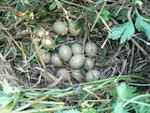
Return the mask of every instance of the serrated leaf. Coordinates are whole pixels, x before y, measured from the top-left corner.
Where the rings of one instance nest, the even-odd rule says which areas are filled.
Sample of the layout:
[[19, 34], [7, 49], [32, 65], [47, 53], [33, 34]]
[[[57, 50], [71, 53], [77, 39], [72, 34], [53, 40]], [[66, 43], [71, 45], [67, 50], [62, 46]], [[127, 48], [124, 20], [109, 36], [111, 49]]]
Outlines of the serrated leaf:
[[132, 21], [129, 21], [123, 24], [121, 24], [117, 26], [115, 26], [111, 28], [112, 32], [113, 33], [109, 33], [107, 37], [110, 39], [117, 40], [120, 38], [120, 42], [121, 44], [125, 42], [127, 40], [128, 40], [134, 35], [135, 31], [134, 26]]
[[136, 92], [136, 88], [131, 86], [127, 86], [128, 93], [128, 97], [127, 95], [128, 99], [130, 99], [137, 96], [138, 95], [140, 95]]
[[135, 25], [137, 30], [140, 31], [144, 32], [144, 34], [145, 32], [147, 36], [150, 40], [150, 25], [146, 22], [140, 17], [138, 16], [136, 19]]
[[113, 113], [128, 113], [123, 107], [123, 102], [121, 102], [117, 104], [114, 109]]
[[128, 90], [127, 92], [127, 87], [126, 83], [122, 82], [119, 86], [117, 84], [116, 91], [117, 89], [117, 94], [119, 98], [117, 98], [122, 100], [120, 101], [125, 100], [127, 99], [127, 94]]

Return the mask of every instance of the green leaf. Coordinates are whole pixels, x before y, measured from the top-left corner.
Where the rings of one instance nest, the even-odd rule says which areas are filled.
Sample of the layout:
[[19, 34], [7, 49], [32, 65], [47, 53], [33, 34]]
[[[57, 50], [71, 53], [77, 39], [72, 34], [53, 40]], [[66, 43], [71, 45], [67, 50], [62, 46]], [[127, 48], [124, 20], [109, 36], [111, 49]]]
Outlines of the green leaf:
[[6, 39], [1, 37], [0, 40], [0, 46], [4, 44], [6, 43], [4, 42], [8, 41]]
[[121, 101], [126, 100], [127, 99], [127, 95], [128, 91], [127, 92], [127, 87], [126, 83], [122, 82], [119, 86], [117, 84], [116, 91], [117, 89], [117, 94], [119, 98], [117, 98]]
[[9, 2], [10, 4], [12, 0], [5, 0], [5, 2], [9, 4]]
[[0, 106], [5, 106], [11, 102], [13, 98], [9, 95], [5, 93], [2, 91], [0, 91]]
[[150, 25], [146, 22], [140, 17], [138, 16], [136, 19], [135, 24], [136, 28], [138, 31], [142, 31], [142, 32], [146, 33], [147, 36], [150, 40]]
[[30, 5], [28, 4], [23, 4], [22, 2], [18, 2], [16, 5], [16, 9], [20, 10], [24, 12], [28, 10], [30, 7]]
[[86, 73], [85, 69], [85, 65], [82, 65], [80, 69], [81, 74], [84, 76], [86, 76], [87, 71]]
[[43, 6], [41, 6], [39, 10], [38, 8], [38, 12], [36, 14], [36, 18], [39, 18], [37, 19], [42, 18], [43, 18], [47, 16], [47, 11], [45, 7]]
[[47, 16], [40, 21], [44, 22], [47, 22], [51, 20], [51, 16], [49, 15]]
[[90, 19], [89, 17], [89, 21], [92, 25], [96, 20], [98, 18], [97, 22], [95, 22], [99, 25], [101, 25], [101, 22], [97, 14], [98, 13], [92, 12], [91, 15]]
[[136, 88], [128, 85], [127, 86], [125, 82], [120, 83], [122, 84], [116, 85], [116, 89], [118, 97], [118, 102], [127, 100], [132, 98], [138, 95], [138, 93], [136, 93]]
[[19, 96], [20, 92], [18, 88], [14, 86], [15, 87], [10, 86], [10, 85], [7, 80], [8, 79], [3, 78], [5, 79], [0, 79], [0, 84], [2, 87], [2, 89], [3, 91], [0, 90], [0, 113], [8, 113], [13, 109], [19, 98]]
[[117, 16], [116, 17], [117, 19], [122, 21], [123, 22], [127, 21], [127, 16], [128, 10], [121, 10]]
[[123, 107], [123, 102], [121, 102], [117, 104], [114, 109], [113, 113], [128, 113]]
[[82, 113], [98, 113], [94, 108], [90, 108], [88, 109], [84, 109]]
[[49, 10], [53, 10], [57, 7], [56, 3], [52, 3], [51, 5], [50, 3]]
[[107, 37], [110, 39], [114, 40], [118, 40], [120, 37], [120, 42], [121, 44], [125, 42], [127, 40], [128, 40], [134, 35], [135, 31], [134, 26], [132, 21], [129, 21], [123, 24], [121, 24], [117, 26], [115, 26], [111, 28], [112, 32], [113, 33], [109, 33]]
[[150, 110], [148, 106], [145, 106], [141, 104], [138, 104], [132, 103], [132, 105], [136, 113], [150, 113]]
[[108, 17], [110, 13], [108, 10], [104, 9], [101, 14], [104, 20], [107, 21], [109, 20], [109, 17]]
[[[111, 16], [115, 18], [117, 18], [115, 19], [123, 22], [124, 22], [128, 20], [127, 16], [128, 10], [129, 9], [125, 10], [127, 9], [120, 10], [119, 7], [114, 7], [109, 10], [111, 11], [110, 16]], [[119, 12], [118, 13], [118, 11], [119, 11]]]
[[136, 91], [136, 87], [131, 86], [127, 86], [128, 93], [127, 98], [130, 99], [139, 95]]

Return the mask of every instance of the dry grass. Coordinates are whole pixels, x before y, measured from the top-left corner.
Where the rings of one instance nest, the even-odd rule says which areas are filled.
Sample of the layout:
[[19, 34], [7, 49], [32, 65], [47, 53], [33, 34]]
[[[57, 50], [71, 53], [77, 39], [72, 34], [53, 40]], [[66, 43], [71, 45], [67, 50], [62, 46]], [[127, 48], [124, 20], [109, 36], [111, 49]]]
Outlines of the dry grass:
[[[104, 8], [109, 10], [113, 8], [114, 6], [119, 7], [118, 13], [124, 9], [128, 9], [132, 6], [132, 2], [128, 3], [121, 1], [122, 0], [112, 2], [108, 0], [94, 2], [91, 0], [85, 0], [81, 1], [75, 0], [71, 2], [66, 1], [63, 3], [57, 0], [49, 3], [45, 1], [38, 1], [31, 3], [33, 6], [29, 5], [27, 10], [24, 11], [16, 7], [20, 3], [28, 5], [25, 1], [13, 1], [9, 4], [4, 3], [0, 4], [0, 52], [0, 75], [1, 81], [6, 78], [9, 84], [18, 88], [20, 96], [13, 109], [13, 113], [19, 113], [50, 112], [54, 112], [55, 110], [70, 109], [79, 107], [82, 108], [82, 104], [87, 101], [92, 103], [92, 107], [102, 104], [107, 108], [111, 107], [110, 103], [111, 101], [110, 91], [115, 88], [115, 84], [124, 81], [129, 84], [134, 85], [140, 90], [142, 86], [143, 88], [142, 92], [149, 93], [150, 69], [150, 45], [145, 34], [136, 32], [134, 39], [121, 45], [117, 41], [113, 41], [106, 38], [107, 34], [111, 31], [110, 27], [117, 24], [119, 22], [111, 17], [109, 21], [105, 21], [102, 16], [101, 13]], [[82, 83], [72, 80], [68, 83], [62, 81], [55, 77], [58, 68], [51, 64], [43, 64], [39, 50], [42, 46], [39, 42], [42, 38], [38, 34], [40, 28], [42, 28], [44, 34], [47, 30], [49, 33], [49, 38], [53, 38], [56, 42], [56, 51], [60, 45], [66, 44], [70, 45], [75, 42], [83, 43], [83, 47], [86, 41], [91, 40], [97, 44], [99, 50], [98, 55], [94, 58], [96, 69], [100, 71], [101, 75], [101, 79], [98, 81], [86, 83], [84, 79]], [[79, 38], [75, 38], [68, 34], [65, 38], [55, 34], [52, 28], [52, 23], [56, 20], [63, 20], [67, 23], [71, 19], [76, 21], [80, 20], [86, 26], [83, 26], [84, 30], [83, 34]], [[46, 7], [54, 2], [57, 5], [56, 10], [47, 11], [46, 10], [42, 16], [38, 8], [41, 8], [40, 5]], [[89, 21], [92, 17], [93, 12], [100, 15], [91, 24]], [[149, 11], [145, 5], [141, 11], [145, 12], [147, 14]], [[48, 21], [42, 17], [45, 14], [47, 14]], [[96, 23], [100, 20], [102, 27]], [[149, 4], [149, 1], [143, 1], [144, 4]], [[105, 112], [110, 113], [110, 108]], [[91, 106], [88, 103], [85, 107]]]

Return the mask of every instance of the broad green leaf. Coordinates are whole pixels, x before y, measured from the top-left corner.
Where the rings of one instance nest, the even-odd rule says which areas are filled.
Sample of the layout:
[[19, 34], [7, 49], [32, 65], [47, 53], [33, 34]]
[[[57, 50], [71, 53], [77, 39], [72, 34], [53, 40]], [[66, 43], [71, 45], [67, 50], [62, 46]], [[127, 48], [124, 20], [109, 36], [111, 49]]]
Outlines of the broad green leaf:
[[137, 30], [140, 31], [144, 32], [144, 34], [145, 32], [147, 36], [150, 40], [150, 25], [146, 22], [140, 17], [138, 16], [136, 19], [135, 25]]
[[[127, 92], [127, 87], [126, 83], [122, 82], [119, 86], [117, 84], [116, 91], [117, 89], [117, 94], [119, 98], [118, 98], [121, 102], [122, 101], [127, 99], [127, 95], [128, 91]], [[121, 99], [122, 100], [120, 100], [120, 99]]]
[[130, 99], [137, 96], [138, 95], [139, 95], [136, 91], [136, 87], [131, 86], [127, 86], [128, 96], [127, 94], [128, 99]]
[[139, 105], [139, 109], [138, 112], [141, 113], [150, 113], [150, 111], [149, 107], [143, 105]]
[[16, 9], [20, 10], [24, 12], [28, 10], [30, 7], [30, 5], [28, 4], [23, 4], [22, 2], [18, 2], [16, 5]]
[[104, 9], [101, 14], [104, 20], [107, 21], [109, 20], [109, 17], [108, 17], [110, 13], [108, 10]]
[[57, 7], [56, 3], [52, 3], [51, 5], [50, 3], [49, 10], [53, 10]]
[[0, 106], [5, 106], [11, 102], [13, 98], [9, 95], [5, 93], [2, 91], [0, 91]]
[[119, 104], [118, 102], [114, 109], [113, 113], [128, 113], [123, 107], [123, 102], [120, 102]]
[[2, 90], [4, 91], [0, 91], [0, 113], [8, 113], [13, 109], [19, 98], [20, 91], [19, 90], [17, 87], [14, 87], [10, 86], [10, 85], [7, 80], [8, 79], [3, 78], [5, 79], [0, 79], [0, 85], [2, 86]]
[[137, 104], [133, 103], [130, 105], [132, 105], [136, 113], [150, 113], [150, 110], [148, 106], [145, 106], [141, 104]]
[[120, 37], [120, 42], [121, 44], [125, 42], [127, 40], [128, 40], [134, 35], [135, 31], [134, 26], [132, 21], [129, 21], [123, 24], [121, 24], [117, 26], [115, 26], [111, 28], [112, 32], [113, 33], [109, 33], [107, 37], [110, 39], [114, 40], [118, 40]]

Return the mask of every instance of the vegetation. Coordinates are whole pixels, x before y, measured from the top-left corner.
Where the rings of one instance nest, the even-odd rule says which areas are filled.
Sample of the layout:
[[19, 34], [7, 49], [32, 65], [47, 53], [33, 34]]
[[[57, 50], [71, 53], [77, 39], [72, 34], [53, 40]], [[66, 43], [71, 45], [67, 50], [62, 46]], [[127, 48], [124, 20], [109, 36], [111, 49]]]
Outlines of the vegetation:
[[150, 83], [150, 11], [150, 1], [146, 0], [2, 0], [0, 3], [0, 113], [73, 113], [150, 113], [150, 95], [149, 91]]

